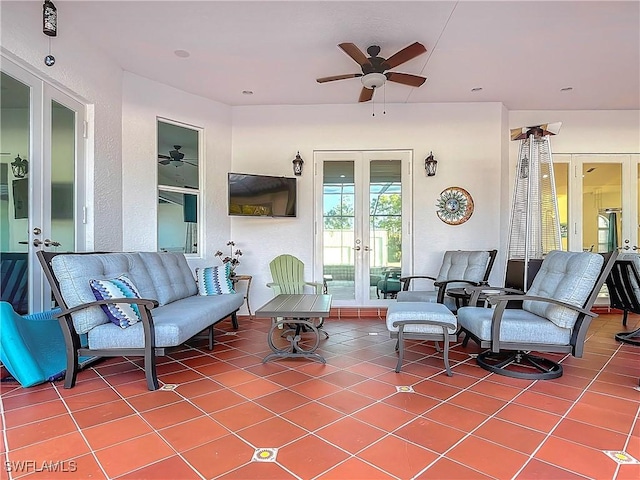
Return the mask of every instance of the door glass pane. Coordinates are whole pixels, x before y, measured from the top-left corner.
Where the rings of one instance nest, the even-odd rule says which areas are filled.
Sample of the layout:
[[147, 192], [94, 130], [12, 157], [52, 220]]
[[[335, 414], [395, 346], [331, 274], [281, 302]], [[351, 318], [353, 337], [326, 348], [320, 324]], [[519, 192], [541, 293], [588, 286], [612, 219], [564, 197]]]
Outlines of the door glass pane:
[[199, 223], [199, 131], [171, 123], [157, 121], [158, 143], [158, 230], [157, 234], [159, 251], [183, 252], [190, 254], [198, 254]]
[[59, 247], [67, 251], [75, 251], [75, 219], [74, 196], [76, 145], [76, 112], [52, 100], [51, 112], [51, 239], [54, 247]]
[[583, 183], [583, 251], [608, 252], [620, 247], [620, 228], [622, 220], [622, 165], [618, 163], [583, 163], [582, 179]]
[[29, 163], [31, 159], [29, 147], [30, 143], [30, 88], [7, 74], [0, 73], [0, 148], [0, 227], [1, 299], [10, 303], [18, 313], [28, 314], [28, 241], [29, 211], [28, 207], [29, 189]]
[[323, 276], [329, 293], [337, 300], [355, 300], [355, 259], [356, 255], [354, 234], [355, 222], [355, 192], [354, 161], [331, 161], [324, 162], [323, 177]]
[[370, 252], [369, 257], [369, 275], [370, 281], [369, 298], [394, 298], [396, 293], [400, 290], [400, 278], [402, 235], [402, 201], [401, 178], [401, 162], [397, 160], [391, 161], [377, 160], [370, 163], [369, 195], [370, 206], [369, 219], [370, 234], [369, 239]]
[[568, 212], [569, 208], [568, 193], [568, 181], [569, 163], [554, 163], [553, 168], [555, 183], [556, 193], [561, 235], [561, 242], [562, 250], [568, 250], [568, 227], [569, 223]]

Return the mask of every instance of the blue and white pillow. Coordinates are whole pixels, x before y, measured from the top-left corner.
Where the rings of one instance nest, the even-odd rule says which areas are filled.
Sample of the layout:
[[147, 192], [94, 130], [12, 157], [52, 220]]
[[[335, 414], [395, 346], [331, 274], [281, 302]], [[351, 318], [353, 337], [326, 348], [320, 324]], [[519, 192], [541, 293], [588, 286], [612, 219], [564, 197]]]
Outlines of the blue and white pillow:
[[[128, 277], [123, 274], [118, 277], [113, 279], [103, 280], [90, 280], [90, 285], [94, 295], [97, 300], [106, 300], [118, 298], [141, 298], [140, 293]], [[101, 305], [102, 309], [113, 323], [124, 329], [140, 321], [141, 317], [139, 306], [134, 304], [115, 303], [111, 304]]]
[[222, 264], [224, 265], [196, 269], [196, 273], [198, 289], [200, 295], [205, 296], [236, 293], [233, 288], [233, 284], [230, 278], [230, 264], [228, 263]]

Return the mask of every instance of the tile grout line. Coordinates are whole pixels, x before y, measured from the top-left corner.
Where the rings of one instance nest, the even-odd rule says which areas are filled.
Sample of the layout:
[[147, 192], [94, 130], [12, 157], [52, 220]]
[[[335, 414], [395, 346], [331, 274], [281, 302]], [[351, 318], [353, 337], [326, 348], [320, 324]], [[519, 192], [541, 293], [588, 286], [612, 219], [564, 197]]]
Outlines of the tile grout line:
[[[593, 384], [604, 369], [611, 361], [611, 360], [620, 347], [620, 345], [599, 370], [595, 376], [585, 387], [581, 389], [581, 392], [568, 409], [564, 413], [559, 420], [546, 435], [535, 450], [530, 454], [529, 458], [519, 470], [516, 474], [516, 476], [522, 472], [525, 467], [529, 464], [536, 454], [553, 434], [553, 433], [558, 427], [562, 421], [566, 419], [568, 415], [579, 401], [586, 393], [588, 388]], [[562, 360], [569, 358], [569, 353]], [[619, 464], [616, 469], [616, 473], [619, 468]]]

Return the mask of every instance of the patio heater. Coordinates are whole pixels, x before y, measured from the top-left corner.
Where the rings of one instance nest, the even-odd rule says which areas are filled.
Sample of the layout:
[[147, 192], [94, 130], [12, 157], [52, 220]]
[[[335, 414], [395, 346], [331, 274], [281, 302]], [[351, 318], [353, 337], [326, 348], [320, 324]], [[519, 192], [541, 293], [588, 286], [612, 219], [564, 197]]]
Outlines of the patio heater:
[[551, 149], [549, 137], [558, 133], [562, 122], [511, 129], [511, 140], [520, 142], [512, 206], [507, 253], [507, 284], [526, 291], [539, 268], [543, 258], [549, 251], [561, 249], [561, 236]]

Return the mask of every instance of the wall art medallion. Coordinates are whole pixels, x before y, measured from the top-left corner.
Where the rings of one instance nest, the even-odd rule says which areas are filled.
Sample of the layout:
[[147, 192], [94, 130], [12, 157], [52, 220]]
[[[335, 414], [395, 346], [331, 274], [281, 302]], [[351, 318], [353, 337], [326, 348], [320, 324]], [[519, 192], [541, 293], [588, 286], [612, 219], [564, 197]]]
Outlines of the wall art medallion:
[[472, 197], [465, 189], [458, 187], [449, 187], [441, 192], [436, 204], [436, 212], [439, 218], [444, 222], [451, 225], [459, 225], [467, 221], [471, 216], [474, 210], [474, 205]]

